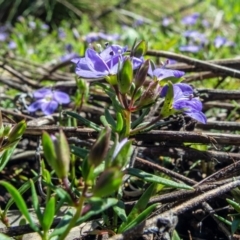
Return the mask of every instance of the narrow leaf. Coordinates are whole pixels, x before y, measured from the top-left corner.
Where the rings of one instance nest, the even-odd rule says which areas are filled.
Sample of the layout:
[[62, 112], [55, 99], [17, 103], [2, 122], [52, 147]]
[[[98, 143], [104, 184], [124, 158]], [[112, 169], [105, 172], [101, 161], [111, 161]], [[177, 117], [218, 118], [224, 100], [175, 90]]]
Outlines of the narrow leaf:
[[138, 225], [139, 224], [143, 221], [147, 219], [147, 218], [154, 210], [158, 205], [157, 203], [155, 204], [154, 204], [150, 206], [139, 214], [136, 218], [132, 220], [129, 224], [122, 229], [121, 228], [121, 232], [125, 232], [130, 229]]
[[71, 153], [79, 157], [85, 159], [89, 152], [89, 150], [75, 146], [76, 145], [70, 145], [70, 149]]
[[153, 174], [147, 173], [141, 170], [133, 168], [128, 168], [130, 169], [127, 169], [128, 174], [132, 175], [133, 176], [139, 177], [139, 178], [143, 179], [148, 182], [153, 182], [163, 184], [163, 185], [171, 187], [176, 188], [184, 189], [193, 190], [193, 188], [185, 184], [175, 182], [171, 180], [166, 179]]
[[[81, 223], [85, 222], [91, 217], [95, 215], [97, 215], [101, 213], [107, 209], [117, 204], [118, 200], [114, 198], [103, 199], [99, 198], [91, 198], [91, 199], [87, 205], [86, 204], [86, 208], [90, 208], [90, 209], [84, 216], [80, 217], [76, 223], [76, 225], [80, 225]], [[53, 232], [51, 233], [50, 238], [61, 235], [66, 229], [70, 220], [72, 219], [73, 215], [69, 210], [68, 212], [65, 216], [57, 226]]]
[[4, 186], [14, 199], [15, 203], [20, 211], [22, 213], [29, 223], [32, 229], [37, 232], [39, 231], [38, 227], [36, 226], [31, 217], [28, 211], [26, 204], [21, 195], [16, 188], [9, 183], [4, 181], [0, 181], [0, 185]]
[[118, 231], [119, 232], [121, 233], [123, 230], [125, 228], [145, 209], [151, 196], [152, 196], [154, 190], [156, 186], [156, 184], [151, 184], [147, 189], [142, 195], [129, 214], [127, 218], [126, 222], [123, 222], [120, 227]]
[[175, 109], [174, 111], [172, 104], [173, 106], [173, 95], [174, 97], [173, 84], [170, 82], [168, 82], [168, 88], [167, 93], [165, 97], [164, 103], [161, 109], [161, 113], [160, 113], [163, 117], [167, 117], [177, 112], [176, 111]]
[[108, 124], [112, 126], [113, 129], [117, 128], [116, 127], [116, 123], [114, 119], [107, 108], [106, 107], [104, 112], [105, 116], [106, 121], [107, 119]]
[[47, 232], [50, 228], [52, 224], [54, 219], [55, 209], [55, 197], [53, 197], [55, 196], [51, 197], [49, 201], [48, 201], [45, 209], [43, 214], [43, 218], [42, 225], [41, 225], [44, 231]]
[[126, 212], [125, 210], [125, 206], [122, 200], [121, 202], [120, 199], [117, 204], [117, 206], [116, 204], [113, 208], [114, 211], [120, 219], [124, 222], [128, 221], [127, 220]]
[[66, 111], [66, 114], [80, 121], [86, 126], [91, 128], [97, 131], [101, 131], [101, 127], [93, 122], [90, 121], [82, 117], [78, 114], [74, 112]]
[[227, 202], [239, 213], [240, 213], [240, 206], [237, 202], [233, 201], [230, 199], [226, 199]]
[[31, 190], [32, 196], [33, 207], [35, 211], [39, 221], [40, 225], [42, 225], [43, 216], [41, 212], [38, 198], [35, 187], [34, 182], [30, 179]]

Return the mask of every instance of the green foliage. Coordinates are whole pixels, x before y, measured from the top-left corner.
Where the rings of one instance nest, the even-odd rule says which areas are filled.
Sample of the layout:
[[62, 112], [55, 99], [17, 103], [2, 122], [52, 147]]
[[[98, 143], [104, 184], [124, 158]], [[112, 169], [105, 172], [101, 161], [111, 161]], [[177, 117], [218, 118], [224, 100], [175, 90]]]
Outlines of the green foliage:
[[161, 109], [161, 113], [160, 113], [163, 117], [167, 117], [174, 114], [175, 112], [176, 114], [176, 110], [174, 110], [172, 105], [173, 103], [173, 96], [174, 94], [173, 89], [173, 85], [169, 80], [168, 85], [168, 89], [166, 97], [165, 95], [165, 100], [162, 108]]
[[151, 206], [145, 213], [144, 215], [139, 218], [140, 214], [146, 209], [148, 202], [150, 198], [153, 194], [156, 186], [156, 184], [152, 183], [148, 188], [142, 195], [133, 208], [127, 217], [126, 221], [123, 222], [119, 228], [118, 231], [120, 233], [124, 232], [130, 228], [135, 226], [138, 224], [147, 217], [156, 206], [156, 205]]
[[[149, 200], [156, 188], [160, 190], [166, 186], [172, 188], [187, 189], [192, 190], [190, 186], [134, 168], [124, 170], [132, 155], [134, 140], [128, 138], [140, 132], [148, 131], [157, 127], [161, 127], [162, 121], [158, 122], [153, 125], [147, 116], [159, 96], [160, 89], [167, 84], [169, 89], [159, 112], [162, 118], [178, 113], [173, 108], [173, 84], [183, 79], [169, 78], [161, 81], [147, 77], [150, 59], [146, 61], [139, 70], [133, 71], [131, 61], [132, 56], [139, 57], [146, 54], [148, 48], [178, 52], [180, 46], [189, 43], [189, 39], [182, 36], [186, 27], [176, 22], [183, 16], [174, 12], [180, 5], [174, 2], [170, 5], [162, 3], [161, 10], [158, 5], [154, 7], [156, 1], [142, 2], [137, 8], [138, 0], [126, 6], [126, 10], [114, 8], [112, 12], [101, 17], [101, 13], [118, 2], [105, 0], [91, 4], [85, 0], [79, 1], [75, 0], [67, 1], [58, 0], [50, 1], [0, 1], [0, 8], [5, 19], [15, 23], [6, 42], [1, 43], [1, 62], [7, 61], [7, 65], [17, 68], [17, 72], [31, 74], [29, 78], [33, 81], [38, 78], [43, 69], [50, 69], [60, 63], [66, 44], [72, 44], [74, 52], [82, 56], [89, 44], [86, 40], [86, 34], [93, 32], [119, 33], [120, 39], [114, 43], [129, 46], [134, 43], [126, 61], [119, 67], [121, 70], [118, 76], [107, 76], [106, 82], [97, 82], [90, 84], [83, 79], [76, 80], [76, 90], [72, 107], [73, 111], [66, 111], [66, 115], [70, 117], [68, 122], [70, 126], [78, 127], [79, 123], [94, 130], [100, 134], [92, 148], [88, 146], [92, 139], [85, 146], [71, 145], [70, 150], [65, 136], [60, 132], [57, 139], [59, 145], [55, 143], [48, 133], [44, 132], [42, 139], [44, 154], [49, 164], [55, 171], [60, 178], [69, 177], [69, 185], [67, 178], [58, 185], [54, 186], [53, 173], [46, 168], [44, 162], [41, 163], [42, 183], [46, 189], [46, 203], [42, 210], [34, 183], [39, 175], [22, 185], [18, 190], [6, 182], [0, 182], [12, 196], [4, 210], [1, 217], [5, 217], [10, 207], [15, 203], [32, 228], [44, 238], [48, 239], [48, 231], [54, 219], [64, 204], [71, 207], [51, 235], [52, 239], [58, 239], [72, 227], [82, 223], [99, 214], [107, 215], [106, 209], [113, 207], [114, 212], [112, 217], [114, 224], [121, 220], [120, 224], [116, 224], [114, 231], [123, 233], [146, 219], [156, 208], [156, 204], [148, 206]], [[235, 1], [218, 0], [202, 2], [201, 14], [205, 17], [205, 10], [211, 6], [211, 16], [206, 12], [206, 17], [212, 27], [204, 29], [200, 22], [195, 25], [196, 29], [206, 33], [209, 41], [200, 53], [183, 53], [200, 59], [227, 58], [235, 56], [239, 49], [239, 38], [237, 30], [239, 19], [240, 5]], [[16, 124], [13, 128], [4, 126], [0, 120], [0, 172], [6, 166], [26, 128], [26, 122], [22, 121]], [[127, 216], [121, 194], [122, 179], [125, 174], [131, 175], [151, 184], [138, 200], [131, 211]], [[99, 88], [108, 96], [111, 102], [106, 101], [103, 106], [104, 112], [99, 121], [90, 120], [79, 113], [83, 104], [91, 104], [90, 91], [94, 91]], [[196, 87], [214, 88], [218, 83], [221, 88], [236, 89], [240, 86], [238, 82], [228, 76], [224, 82], [214, 78], [204, 81], [193, 83]], [[239, 229], [240, 217], [240, 207], [237, 200], [228, 200], [228, 204], [232, 206], [237, 213], [231, 215], [231, 222], [227, 218], [217, 217], [230, 226], [233, 234]], [[31, 187], [31, 194], [38, 221], [42, 228], [42, 233], [31, 218], [22, 194]], [[220, 34], [231, 38], [236, 44], [235, 48], [224, 47], [217, 49], [213, 44], [214, 38]], [[224, 13], [220, 29], [212, 29], [215, 18], [221, 8]], [[173, 17], [174, 23], [167, 28], [161, 25], [160, 19], [169, 13]], [[14, 101], [10, 99], [0, 101], [2, 108], [16, 108]], [[36, 84], [51, 85], [56, 84], [45, 76]], [[73, 71], [72, 66], [67, 66], [56, 72], [58, 74], [68, 72], [69, 76]], [[79, 180], [72, 174], [68, 174], [70, 161], [73, 169], [77, 168]], [[228, 116], [229, 121], [238, 113], [239, 107], [236, 102], [236, 108]], [[11, 39], [16, 43], [16, 49], [9, 50], [7, 46]], [[122, 28], [113, 22], [115, 17], [128, 27]], [[10, 90], [5, 93], [11, 97], [15, 97], [19, 90]], [[51, 25], [49, 29], [43, 29], [43, 22], [38, 17], [45, 20]], [[36, 73], [30, 63], [42, 63]], [[134, 25], [134, 21], [143, 18], [144, 24], [140, 26]], [[164, 63], [165, 59], [157, 59], [157, 65], [165, 67]], [[198, 150], [207, 150], [207, 146], [195, 145]], [[64, 39], [58, 36], [60, 28], [65, 33]], [[102, 49], [96, 44], [91, 42], [91, 47], [95, 49]], [[15, 61], [20, 57], [26, 60], [25, 64]], [[175, 230], [172, 239], [180, 239]], [[33, 22], [37, 25], [31, 29], [29, 22]], [[106, 40], [98, 40], [102, 45]], [[108, 227], [112, 222], [104, 222]], [[10, 239], [1, 235], [0, 239]], [[20, 12], [22, 17], [16, 20]], [[231, 25], [226, 24], [231, 21]]]
[[1, 185], [7, 189], [7, 190], [11, 195], [14, 200], [15, 203], [20, 211], [27, 220], [31, 227], [34, 231], [39, 232], [39, 228], [37, 226], [33, 221], [31, 217], [29, 212], [28, 211], [27, 206], [23, 198], [17, 189], [9, 183], [5, 181], [0, 181], [0, 185]]
[[119, 90], [122, 94], [124, 94], [128, 93], [131, 86], [131, 85], [133, 78], [133, 74], [132, 63], [130, 58], [127, 58], [123, 63], [123, 64], [124, 65], [120, 66], [120, 70], [117, 77]]
[[132, 168], [128, 168], [127, 171], [130, 175], [138, 177], [148, 182], [163, 184], [163, 185], [168, 186], [173, 188], [177, 188], [184, 189], [192, 190], [193, 188], [185, 184], [174, 182], [174, 181], [151, 174], [138, 169]]
[[2, 118], [1, 111], [0, 112], [0, 171], [2, 171], [4, 167], [5, 167], [12, 155], [17, 145], [20, 140], [26, 129], [26, 123], [24, 120], [18, 123], [12, 127], [7, 127], [9, 126], [4, 127], [2, 122]]
[[92, 128], [97, 131], [99, 131], [97, 132], [101, 131], [101, 127], [94, 123], [82, 117], [78, 114], [74, 112], [66, 111], [66, 114], [80, 121], [86, 126]]

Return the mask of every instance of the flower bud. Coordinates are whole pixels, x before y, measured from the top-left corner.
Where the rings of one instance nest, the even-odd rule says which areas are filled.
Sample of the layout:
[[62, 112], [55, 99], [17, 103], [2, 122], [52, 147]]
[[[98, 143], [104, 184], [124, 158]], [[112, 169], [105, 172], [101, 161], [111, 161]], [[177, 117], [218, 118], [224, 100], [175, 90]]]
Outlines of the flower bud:
[[135, 78], [135, 84], [136, 88], [138, 88], [142, 86], [145, 81], [148, 71], [150, 62], [149, 58], [148, 60], [147, 60], [142, 64], [140, 68], [137, 72]]
[[49, 134], [45, 132], [43, 133], [42, 140], [44, 154], [49, 164], [55, 171], [58, 177], [62, 179], [68, 176], [70, 161], [70, 151], [68, 143], [66, 138], [62, 130], [60, 130], [60, 132], [51, 138]]
[[88, 158], [90, 165], [97, 166], [103, 161], [106, 156], [109, 146], [111, 134], [111, 131], [109, 127], [104, 127], [106, 128], [102, 130], [98, 138], [94, 144], [89, 154]]
[[120, 186], [122, 182], [123, 173], [117, 168], [110, 168], [101, 173], [101, 174], [98, 180], [97, 181], [95, 188], [94, 187], [93, 192], [94, 196], [99, 197], [104, 197], [109, 195], [117, 190]]
[[57, 159], [58, 163], [58, 170], [60, 176], [61, 174], [61, 177], [65, 177], [67, 176], [69, 172], [70, 160], [70, 151], [68, 143], [65, 135], [61, 129], [59, 133], [60, 134], [56, 134], [56, 139], [57, 140], [53, 141], [55, 149]]
[[8, 136], [8, 141], [11, 142], [12, 142], [18, 139], [22, 136], [25, 131], [27, 126], [25, 120], [23, 120], [21, 121], [14, 126], [10, 131], [10, 132]]
[[133, 78], [133, 69], [131, 60], [128, 57], [123, 63], [121, 68], [119, 72], [117, 77], [119, 90], [122, 94], [127, 94], [130, 89]]
[[161, 90], [161, 88], [158, 82], [159, 81], [151, 81], [148, 87], [144, 92], [137, 105], [137, 107], [138, 109], [142, 107], [146, 106], [154, 102], [159, 95]]
[[137, 57], [137, 58], [141, 57], [146, 54], [148, 46], [147, 48], [147, 42], [143, 40], [141, 41], [137, 44], [135, 45], [132, 51], [133, 52], [133, 56]]

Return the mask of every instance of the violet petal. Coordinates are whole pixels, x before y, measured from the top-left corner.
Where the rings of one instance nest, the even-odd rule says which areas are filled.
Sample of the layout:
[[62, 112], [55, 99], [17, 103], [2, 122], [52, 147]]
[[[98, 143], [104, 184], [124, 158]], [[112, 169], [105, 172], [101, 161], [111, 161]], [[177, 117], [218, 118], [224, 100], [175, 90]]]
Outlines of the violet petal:
[[88, 64], [89, 68], [93, 71], [99, 72], [107, 74], [109, 70], [107, 66], [103, 60], [99, 55], [97, 52], [92, 49], [88, 48], [86, 51], [85, 59]]
[[52, 94], [53, 94], [51, 89], [49, 88], [42, 88], [38, 90], [36, 90], [33, 94], [34, 98], [39, 99], [45, 98], [47, 96], [52, 96]]
[[208, 123], [207, 122], [206, 116], [200, 111], [187, 111], [183, 113], [185, 113], [185, 114], [198, 121], [204, 124]]
[[28, 106], [27, 110], [30, 112], [34, 112], [40, 109], [41, 109], [41, 105], [43, 104], [44, 100], [40, 99], [42, 100], [38, 100], [34, 102], [30, 105]]
[[53, 92], [54, 99], [60, 104], [68, 104], [70, 101], [70, 99], [69, 95], [63, 92], [57, 91], [57, 90]]
[[45, 102], [41, 104], [41, 108], [42, 112], [46, 115], [50, 115], [51, 114], [56, 110], [58, 106], [58, 102], [53, 100], [51, 101], [45, 101]]

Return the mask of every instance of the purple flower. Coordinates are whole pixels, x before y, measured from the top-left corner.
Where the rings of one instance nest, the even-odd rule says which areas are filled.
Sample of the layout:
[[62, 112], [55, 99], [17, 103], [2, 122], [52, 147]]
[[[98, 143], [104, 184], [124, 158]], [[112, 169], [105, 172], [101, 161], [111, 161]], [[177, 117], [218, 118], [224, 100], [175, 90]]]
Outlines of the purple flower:
[[165, 17], [162, 19], [162, 26], [165, 27], [169, 26], [173, 21], [171, 18]]
[[102, 32], [101, 31], [98, 35], [100, 39], [108, 41], [112, 42], [110, 41], [115, 41], [119, 39], [120, 37], [120, 35], [116, 33], [114, 34], [107, 34]]
[[151, 64], [150, 63], [149, 71], [148, 69], [148, 73], [151, 77], [155, 77], [159, 80], [161, 80], [174, 77], [174, 78], [178, 78], [182, 77], [185, 73], [183, 71], [175, 70], [165, 69], [165, 65], [161, 68], [155, 68], [155, 66]]
[[187, 45], [183, 46], [180, 46], [179, 49], [180, 51], [185, 52], [189, 52], [196, 53], [200, 51], [203, 47], [199, 45]]
[[203, 27], [208, 28], [210, 25], [208, 21], [209, 20], [203, 19], [201, 23]]
[[[178, 83], [173, 85], [174, 95], [173, 103], [173, 107], [175, 110], [179, 110], [184, 112], [185, 114], [198, 121], [205, 124], [207, 122], [206, 117], [202, 112], [202, 104], [199, 98], [193, 96], [193, 90], [191, 86], [185, 83]], [[160, 97], [165, 97], [167, 93], [168, 89], [168, 86], [164, 86], [161, 92]]]
[[145, 22], [143, 18], [139, 18], [135, 20], [133, 24], [133, 27], [136, 27], [141, 26], [145, 24]]
[[28, 21], [30, 22], [28, 24], [30, 28], [34, 30], [35, 28], [36, 30], [36, 22], [32, 21]]
[[41, 29], [45, 30], [49, 30], [50, 27], [48, 27], [50, 26], [45, 23], [43, 23], [42, 25], [41, 23], [41, 27], [40, 25]]
[[177, 64], [176, 63], [178, 62], [176, 60], [172, 59], [167, 59], [167, 65]]
[[68, 61], [75, 58], [78, 58], [79, 56], [77, 53], [73, 52], [73, 48], [71, 44], [67, 44], [65, 45], [66, 53], [66, 54], [60, 57], [60, 61], [63, 62]]
[[91, 43], [99, 40], [99, 37], [98, 33], [94, 32], [90, 32], [92, 33], [87, 34], [84, 38], [85, 41], [89, 43]]
[[30, 112], [34, 112], [40, 109], [45, 115], [49, 115], [53, 113], [57, 108], [59, 104], [67, 104], [70, 102], [70, 98], [69, 95], [63, 92], [57, 90], [53, 90], [48, 88], [43, 88], [38, 90], [33, 93], [33, 97], [37, 100], [35, 102], [30, 105], [27, 109]]
[[[119, 67], [119, 63], [122, 63], [125, 58], [127, 58], [123, 55], [126, 51], [128, 47], [123, 47], [116, 45], [110, 45], [112, 46], [108, 46], [105, 50], [100, 53], [98, 53], [94, 50], [90, 48], [87, 49], [84, 58], [76, 58], [71, 60], [76, 64], [76, 74], [84, 78], [102, 78], [111, 75], [116, 75]], [[132, 60], [133, 65], [133, 69], [137, 68], [142, 64], [143, 60], [142, 58], [138, 59], [140, 58], [133, 57]]]
[[88, 34], [85, 37], [85, 42], [86, 40], [89, 44], [90, 43], [103, 39], [101, 40], [110, 41], [114, 41], [119, 39], [120, 37], [120, 35], [118, 34], [107, 34], [102, 32], [96, 33], [98, 32], [92, 32]]
[[66, 33], [63, 28], [58, 28], [58, 35], [59, 39], [63, 39], [66, 38]]
[[223, 46], [232, 46], [236, 45], [231, 41], [228, 41], [227, 38], [221, 36], [217, 36], [214, 41], [214, 44], [216, 48], [219, 48]]
[[189, 26], [191, 26], [195, 24], [200, 16], [200, 14], [198, 13], [193, 13], [193, 14], [183, 17], [181, 21], [182, 23], [183, 24]]
[[16, 49], [17, 45], [14, 41], [10, 41], [8, 44], [8, 48], [11, 49]]
[[205, 34], [199, 32], [195, 30], [187, 30], [189, 31], [185, 31], [183, 34], [183, 36], [189, 38], [195, 42], [202, 44], [206, 44], [208, 43], [208, 39], [206, 38]]

